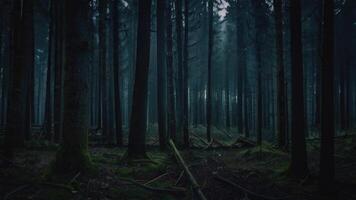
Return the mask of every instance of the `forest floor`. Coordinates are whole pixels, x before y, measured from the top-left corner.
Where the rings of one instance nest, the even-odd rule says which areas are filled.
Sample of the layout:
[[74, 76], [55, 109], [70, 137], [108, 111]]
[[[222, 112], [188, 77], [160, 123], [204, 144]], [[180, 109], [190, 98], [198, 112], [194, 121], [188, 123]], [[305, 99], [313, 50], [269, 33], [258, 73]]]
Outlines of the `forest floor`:
[[[28, 199], [49, 200], [83, 199], [94, 200], [129, 199], [198, 199], [193, 192], [188, 179], [170, 151], [161, 154], [156, 147], [148, 147], [148, 155], [152, 160], [148, 162], [143, 160], [128, 165], [120, 161], [125, 152], [124, 148], [91, 147], [90, 151], [92, 160], [98, 171], [91, 175], [85, 175], [80, 173], [62, 177], [58, 180], [46, 178], [50, 163], [55, 157], [55, 148], [28, 149], [17, 153], [16, 160], [13, 166], [0, 169], [0, 198], [7, 200], [24, 200]], [[312, 200], [325, 199], [318, 193], [318, 175], [319, 140], [308, 140], [308, 154], [310, 175], [301, 180], [290, 179], [286, 172], [288, 167], [289, 157], [288, 153], [277, 150], [271, 145], [266, 143], [259, 147], [236, 146], [232, 148], [219, 148], [212, 145], [206, 149], [195, 148], [187, 150], [181, 150], [181, 154], [200, 185], [203, 192], [208, 200], [246, 200], [250, 199], [279, 200], [287, 199], [298, 200]], [[335, 138], [336, 148], [336, 172], [338, 199], [347, 200], [356, 200], [356, 136]]]

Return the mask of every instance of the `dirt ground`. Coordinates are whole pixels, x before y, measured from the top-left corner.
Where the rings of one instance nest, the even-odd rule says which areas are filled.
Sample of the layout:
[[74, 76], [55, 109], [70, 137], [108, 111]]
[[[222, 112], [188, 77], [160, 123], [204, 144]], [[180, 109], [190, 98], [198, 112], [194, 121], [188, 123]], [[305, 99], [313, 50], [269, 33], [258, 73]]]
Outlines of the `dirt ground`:
[[[150, 160], [141, 160], [128, 164], [121, 160], [126, 149], [98, 147], [90, 147], [92, 161], [96, 169], [94, 173], [89, 175], [79, 173], [55, 178], [49, 178], [49, 166], [55, 155], [55, 149], [27, 150], [17, 153], [16, 160], [13, 165], [0, 168], [0, 197], [6, 200], [24, 200], [28, 199], [49, 200], [63, 200], [67, 199], [76, 200], [82, 199], [93, 200], [132, 199], [198, 199], [187, 177], [171, 152], [161, 154], [156, 147], [148, 148]], [[182, 150], [181, 154], [201, 187], [203, 194], [210, 200], [252, 200], [256, 199], [275, 200], [279, 199], [304, 200], [333, 199], [356, 200], [356, 137], [349, 136], [335, 139], [336, 147], [336, 191], [338, 191], [338, 197], [330, 198], [320, 195], [318, 189], [318, 165], [319, 149], [318, 140], [308, 140], [308, 154], [310, 174], [302, 180], [296, 180], [289, 178], [287, 173], [289, 157], [288, 153], [280, 151], [267, 143], [259, 147], [249, 147], [237, 146], [233, 148], [218, 148], [213, 145], [207, 149], [200, 149]]]

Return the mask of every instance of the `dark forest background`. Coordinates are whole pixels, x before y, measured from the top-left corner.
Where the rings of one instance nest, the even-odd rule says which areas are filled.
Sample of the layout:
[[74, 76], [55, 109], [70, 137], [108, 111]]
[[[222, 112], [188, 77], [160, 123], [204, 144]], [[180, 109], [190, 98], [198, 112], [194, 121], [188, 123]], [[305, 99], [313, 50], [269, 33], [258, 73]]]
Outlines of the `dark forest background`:
[[[350, 0], [122, 0], [0, 0], [0, 137], [2, 165], [6, 168], [13, 165], [29, 151], [38, 156], [50, 151], [54, 155], [44, 158], [48, 161], [42, 167], [50, 169], [48, 174], [66, 174], [77, 179], [78, 174], [91, 174], [100, 167], [93, 167], [97, 161], [97, 154], [113, 154], [119, 159], [120, 167], [124, 162], [130, 166], [137, 161], [157, 164], [156, 155], [166, 153], [180, 157], [179, 148], [186, 157], [195, 152], [209, 152], [200, 157], [206, 159], [219, 152], [225, 159], [224, 165], [229, 163], [226, 158], [237, 156], [246, 150], [257, 154], [250, 159], [260, 163], [276, 152], [284, 156], [278, 163], [283, 163], [282, 171], [303, 183], [319, 184], [322, 196], [334, 199], [348, 199], [336, 194], [337, 188], [352, 188], [356, 178], [354, 170], [349, 171], [351, 183], [340, 183], [337, 172], [355, 167], [356, 93], [356, 8], [356, 1]], [[2, 177], [15, 177], [14, 173], [2, 172]], [[200, 187], [198, 174], [198, 183], [191, 180], [193, 187]], [[249, 194], [247, 199], [257, 197], [243, 190], [242, 194]], [[13, 194], [0, 189], [0, 194]], [[340, 162], [348, 166], [340, 170]], [[188, 167], [178, 159], [178, 164]], [[201, 192], [194, 190], [201, 199]], [[216, 199], [208, 193], [208, 199]], [[231, 195], [222, 198], [231, 200]]]

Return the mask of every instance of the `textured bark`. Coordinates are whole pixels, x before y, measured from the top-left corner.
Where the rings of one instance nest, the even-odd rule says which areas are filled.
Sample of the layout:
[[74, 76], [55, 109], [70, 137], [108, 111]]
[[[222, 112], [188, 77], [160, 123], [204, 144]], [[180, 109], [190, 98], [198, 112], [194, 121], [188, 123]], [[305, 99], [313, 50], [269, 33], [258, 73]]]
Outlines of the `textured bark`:
[[22, 0], [16, 0], [12, 2], [12, 6], [13, 4], [11, 15], [11, 26], [10, 30], [12, 36], [10, 40], [11, 44], [10, 45], [11, 49], [10, 50], [11, 67], [9, 72], [10, 77], [9, 82], [9, 91], [7, 105], [7, 133], [4, 140], [4, 151], [5, 155], [10, 159], [12, 158], [14, 149], [16, 148], [20, 148], [24, 146], [25, 132], [25, 120], [26, 96], [25, 92], [27, 88], [25, 82], [27, 74], [24, 61], [26, 56], [25, 53], [26, 52], [23, 47], [25, 40], [26, 36], [24, 23], [25, 21], [22, 8]]
[[66, 64], [64, 65], [63, 106], [63, 140], [61, 148], [57, 153], [54, 168], [55, 172], [61, 172], [65, 173], [72, 172], [83, 172], [89, 169], [90, 165], [90, 158], [88, 154], [88, 140], [87, 135], [89, 123], [88, 113], [89, 109], [88, 69], [91, 52], [90, 47], [91, 36], [88, 33], [90, 28], [89, 13], [89, 0], [66, 0], [61, 2], [64, 6], [65, 10], [65, 14], [64, 18], [66, 26], [64, 27], [64, 31], [66, 40], [65, 45], [65, 56]]
[[291, 156], [290, 171], [293, 176], [298, 177], [305, 177], [308, 172], [307, 161], [307, 157], [305, 137], [305, 133], [306, 125], [305, 121], [304, 104], [303, 73], [303, 68], [301, 24], [301, 0], [290, 1], [291, 9], [290, 13], [291, 15], [291, 44], [292, 78], [292, 102], [291, 118], [292, 116], [291, 125]]
[[188, 115], [189, 111], [188, 96], [188, 83], [189, 76], [188, 71], [189, 73], [188, 65], [189, 65], [188, 61], [189, 57], [189, 50], [188, 46], [189, 40], [189, 2], [188, 0], [184, 0], [185, 7], [184, 12], [184, 52], [183, 73], [183, 89], [182, 93], [183, 101], [182, 99], [183, 111], [182, 117], [183, 131], [183, 139], [184, 145], [185, 147], [189, 147], [189, 120]]
[[334, 4], [334, 0], [324, 0], [323, 3], [324, 10], [323, 23], [323, 54], [321, 76], [321, 133], [320, 166], [320, 185], [323, 192], [328, 193], [336, 191], [333, 185], [335, 175], [334, 142], [333, 138], [335, 134], [334, 115], [334, 76], [333, 78], [334, 70]]
[[285, 91], [284, 86], [285, 82], [284, 73], [284, 55], [283, 50], [284, 52], [283, 37], [283, 25], [282, 4], [282, 0], [275, 0], [274, 3], [275, 12], [274, 14], [276, 37], [277, 62], [277, 130], [277, 144], [279, 148], [285, 148], [286, 136], [286, 128], [285, 107]]
[[158, 0], [157, 3], [157, 103], [158, 113], [159, 139], [160, 149], [162, 150], [166, 149], [167, 141], [166, 142], [167, 130], [167, 102], [166, 95], [167, 97], [166, 78], [165, 55], [165, 13], [166, 5], [165, 0]]
[[120, 44], [119, 31], [120, 21], [118, 9], [118, 1], [116, 0], [112, 2], [112, 8], [113, 26], [112, 30], [113, 38], [113, 59], [114, 87], [114, 98], [115, 116], [116, 138], [116, 142], [118, 146], [122, 146], [123, 144], [122, 123], [121, 100], [120, 95], [120, 89], [119, 70], [120, 72], [119, 51]]
[[174, 86], [174, 81], [173, 60], [173, 45], [172, 24], [172, 10], [172, 4], [170, 0], [168, 1], [167, 8], [166, 16], [167, 22], [167, 27], [166, 33], [167, 33], [166, 37], [167, 37], [166, 41], [167, 53], [166, 59], [167, 65], [167, 80], [168, 96], [168, 100], [167, 104], [168, 108], [168, 138], [173, 140], [175, 143], [176, 137], [176, 122], [175, 111], [176, 113], [175, 107]]
[[146, 129], [147, 108], [148, 76], [149, 63], [150, 51], [150, 36], [151, 14], [151, 0], [144, 1], [139, 1], [139, 12], [137, 36], [137, 45], [136, 64], [136, 68], [134, 90], [133, 98], [131, 119], [129, 137], [128, 151], [127, 152], [128, 158], [146, 157], [145, 141]]
[[107, 65], [106, 61], [107, 57], [107, 39], [106, 35], [107, 31], [106, 26], [107, 8], [107, 4], [108, 4], [107, 0], [100, 0], [99, 3], [99, 58], [100, 76], [101, 84], [100, 82], [101, 92], [101, 119], [102, 133], [103, 137], [108, 141], [106, 142], [112, 142], [109, 137], [108, 132], [108, 111], [107, 78]]
[[211, 142], [211, 135], [212, 115], [212, 79], [212, 61], [213, 41], [213, 0], [208, 0], [208, 73], [207, 88], [206, 113], [207, 133], [207, 140]]

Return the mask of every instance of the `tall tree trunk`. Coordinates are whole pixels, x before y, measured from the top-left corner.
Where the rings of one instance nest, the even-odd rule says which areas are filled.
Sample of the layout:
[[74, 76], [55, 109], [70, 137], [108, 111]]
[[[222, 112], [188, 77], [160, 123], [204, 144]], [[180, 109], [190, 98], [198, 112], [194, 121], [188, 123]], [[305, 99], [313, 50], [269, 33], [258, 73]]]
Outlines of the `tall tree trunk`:
[[207, 141], [211, 141], [211, 133], [212, 113], [212, 85], [211, 81], [212, 75], [212, 61], [213, 41], [214, 38], [213, 33], [213, 0], [208, 0], [208, 75], [207, 86], [206, 113], [207, 133]]
[[274, 3], [275, 12], [274, 14], [276, 37], [277, 60], [277, 129], [278, 127], [277, 136], [277, 144], [279, 148], [285, 148], [286, 136], [286, 131], [285, 104], [285, 91], [284, 87], [285, 83], [284, 72], [284, 55], [283, 50], [284, 52], [283, 37], [283, 23], [282, 4], [282, 0], [276, 0], [272, 3]]
[[115, 0], [112, 3], [112, 8], [113, 26], [112, 30], [113, 38], [113, 59], [114, 87], [114, 98], [115, 116], [116, 138], [116, 142], [118, 146], [123, 146], [122, 123], [121, 100], [120, 95], [120, 86], [119, 73], [120, 69], [119, 54], [120, 43], [119, 32], [120, 21], [118, 9], [118, 2], [119, 1]]
[[53, 39], [53, 18], [54, 4], [53, 0], [50, 0], [49, 5], [49, 12], [50, 14], [49, 23], [48, 38], [49, 36], [48, 43], [47, 65], [46, 86], [45, 109], [45, 113], [44, 130], [46, 135], [46, 139], [50, 140], [52, 136], [51, 134], [52, 126], [52, 103], [51, 86], [52, 66], [52, 59]]
[[167, 98], [166, 78], [165, 55], [165, 13], [166, 5], [165, 0], [157, 0], [157, 106], [158, 110], [159, 142], [161, 150], [165, 150], [167, 143], [166, 139], [167, 131], [167, 115], [166, 117], [167, 109], [167, 101], [166, 96]]
[[189, 10], [190, 12], [189, 5], [189, 0], [184, 0], [185, 7], [184, 12], [184, 52], [183, 73], [183, 91], [182, 96], [183, 94], [183, 103], [182, 101], [183, 109], [183, 116], [182, 114], [183, 120], [182, 118], [183, 126], [183, 132], [184, 146], [189, 147], [189, 120], [188, 115], [189, 111], [188, 96], [188, 85], [189, 73], [188, 75], [189, 69], [188, 70], [189, 60], [189, 49], [188, 45], [189, 41]]
[[166, 37], [167, 37], [166, 41], [167, 53], [166, 59], [167, 65], [167, 80], [168, 96], [168, 100], [167, 104], [168, 108], [168, 130], [169, 136], [168, 134], [169, 139], [172, 139], [175, 143], [176, 137], [176, 119], [174, 90], [174, 81], [173, 60], [173, 44], [172, 23], [172, 5], [171, 0], [169, 0], [167, 6], [166, 19], [167, 27], [166, 33], [167, 33]]
[[292, 109], [291, 114], [292, 118], [291, 123], [291, 156], [290, 171], [292, 175], [299, 178], [304, 177], [308, 172], [307, 161], [307, 157], [305, 137], [305, 119], [304, 102], [303, 79], [303, 68], [301, 24], [301, 0], [295, 0], [290, 2], [291, 9], [290, 13], [291, 15], [291, 45], [292, 79]]
[[177, 127], [179, 135], [182, 135], [183, 127], [184, 109], [183, 100], [184, 102], [183, 86], [184, 88], [183, 77], [183, 45], [182, 35], [183, 25], [182, 4], [183, 0], [175, 0], [175, 4], [176, 24], [175, 28], [176, 26], [177, 54], [177, 69], [178, 73], [176, 89], [176, 97], [177, 101], [176, 103], [177, 111], [176, 109], [177, 115]]
[[63, 105], [63, 140], [62, 145], [56, 156], [56, 160], [54, 166], [54, 171], [61, 173], [73, 173], [84, 172], [88, 170], [90, 166], [90, 160], [88, 152], [88, 136], [89, 120], [88, 116], [89, 106], [89, 90], [88, 77], [89, 73], [88, 68], [91, 53], [90, 48], [91, 37], [88, 33], [90, 29], [89, 10], [89, 0], [66, 0], [59, 3], [64, 4], [65, 12], [64, 20], [66, 25], [64, 28], [64, 32], [66, 40], [65, 45], [65, 57], [66, 63], [64, 66]]
[[25, 79], [26, 81], [27, 72], [24, 61], [26, 51], [23, 47], [25, 40], [26, 36], [25, 31], [25, 21], [24, 17], [22, 0], [15, 0], [11, 3], [13, 4], [11, 15], [11, 29], [10, 27], [11, 35], [11, 44], [10, 55], [11, 63], [9, 85], [9, 91], [7, 105], [7, 133], [4, 140], [4, 152], [5, 156], [9, 159], [13, 159], [13, 153], [15, 148], [20, 148], [24, 146], [25, 134], [25, 123], [26, 93], [25, 95], [26, 88]]
[[64, 10], [63, 4], [56, 1], [54, 5], [55, 7], [55, 19], [54, 17], [55, 23], [55, 49], [54, 47], [55, 53], [55, 67], [54, 74], [55, 72], [54, 81], [54, 112], [53, 110], [54, 116], [54, 141], [58, 143], [61, 139], [62, 135], [63, 110], [62, 112], [63, 104], [62, 94], [63, 82], [63, 78], [64, 48], [64, 44], [63, 23], [64, 25], [63, 18], [63, 8]]
[[108, 3], [107, 0], [100, 0], [99, 3], [99, 62], [101, 82], [100, 87], [101, 85], [101, 111], [102, 117], [101, 115], [102, 123], [102, 136], [105, 138], [106, 142], [113, 142], [109, 139], [108, 130], [108, 114], [107, 110], [108, 110], [107, 79], [107, 66], [106, 62], [107, 56], [107, 45], [106, 28], [107, 6]]
[[32, 0], [23, 1], [24, 28], [26, 34], [26, 38], [24, 41], [24, 52], [25, 50], [24, 57], [24, 67], [28, 70], [26, 71], [27, 77], [26, 99], [25, 118], [25, 137], [29, 140], [31, 136], [32, 128], [32, 124], [34, 117], [34, 60], [34, 11], [33, 13], [34, 1]]
[[262, 41], [261, 38], [262, 30], [261, 26], [264, 25], [260, 23], [262, 23], [261, 14], [263, 11], [262, 6], [261, 8], [263, 2], [260, 0], [254, 0], [253, 2], [255, 13], [255, 22], [256, 36], [255, 34], [256, 42], [256, 48], [257, 76], [257, 86], [256, 90], [257, 98], [257, 115], [256, 124], [257, 144], [261, 146], [262, 140], [262, 122], [263, 117], [262, 108], [262, 57], [261, 53], [262, 49], [261, 45]]
[[335, 191], [335, 189], [333, 185], [334, 181], [335, 172], [334, 153], [334, 141], [333, 139], [335, 134], [334, 115], [334, 76], [333, 78], [334, 70], [334, 4], [334, 0], [324, 0], [323, 3], [324, 14], [323, 19], [323, 55], [322, 64], [323, 70], [321, 70], [321, 138], [320, 161], [320, 184], [322, 192], [329, 193]]
[[148, 79], [150, 51], [150, 36], [151, 14], [151, 0], [144, 1], [139, 1], [139, 12], [137, 36], [137, 44], [136, 65], [136, 69], [134, 89], [131, 118], [129, 138], [128, 150], [127, 152], [128, 158], [135, 158], [146, 157], [145, 141], [146, 129], [147, 96], [148, 88]]

